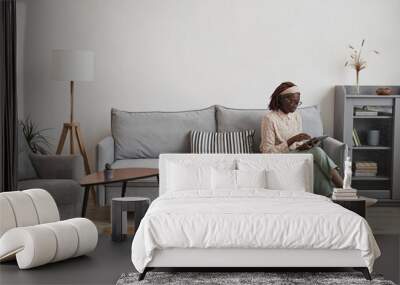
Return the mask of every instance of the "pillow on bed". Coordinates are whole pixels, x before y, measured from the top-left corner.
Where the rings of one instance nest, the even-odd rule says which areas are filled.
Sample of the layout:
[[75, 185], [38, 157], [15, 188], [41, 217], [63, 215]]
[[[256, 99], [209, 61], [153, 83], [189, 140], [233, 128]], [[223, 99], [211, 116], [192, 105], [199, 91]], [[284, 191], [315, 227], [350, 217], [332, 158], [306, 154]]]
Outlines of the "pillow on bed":
[[307, 186], [310, 181], [308, 181], [308, 176], [309, 170], [306, 166], [306, 162], [302, 160], [287, 160], [289, 161], [278, 160], [274, 162], [270, 160], [268, 162], [261, 159], [257, 161], [241, 160], [237, 160], [237, 165], [239, 170], [251, 171], [257, 171], [266, 170], [266, 188], [273, 190], [302, 191], [307, 191]]
[[195, 163], [191, 160], [181, 161], [169, 161], [166, 166], [167, 174], [166, 185], [167, 191], [171, 191], [200, 190], [211, 190], [211, 168], [220, 170], [224, 169], [228, 171], [234, 169], [236, 165], [236, 161], [222, 159], [222, 160], [216, 162], [210, 163], [206, 160]]
[[211, 185], [211, 177], [210, 173], [211, 169], [210, 167], [202, 166], [191, 166], [182, 164], [174, 163], [168, 163], [168, 170], [167, 189], [170, 191], [182, 191], [196, 189], [210, 189]]
[[299, 164], [294, 166], [289, 173], [280, 171], [275, 169], [267, 171], [267, 188], [274, 190], [278, 190], [299, 191], [306, 192], [306, 188], [305, 186], [307, 183], [306, 178], [304, 174], [304, 168], [303, 164]]
[[267, 188], [267, 172], [264, 168], [263, 170], [236, 170], [237, 186], [237, 188]]
[[211, 168], [211, 188], [214, 190], [222, 190], [220, 189], [228, 190], [237, 190], [243, 188], [267, 188], [267, 181], [266, 170], [239, 170], [219, 169]]
[[236, 170], [226, 169], [221, 169], [211, 168], [211, 189], [214, 190], [223, 189], [236, 190], [237, 183], [236, 182]]

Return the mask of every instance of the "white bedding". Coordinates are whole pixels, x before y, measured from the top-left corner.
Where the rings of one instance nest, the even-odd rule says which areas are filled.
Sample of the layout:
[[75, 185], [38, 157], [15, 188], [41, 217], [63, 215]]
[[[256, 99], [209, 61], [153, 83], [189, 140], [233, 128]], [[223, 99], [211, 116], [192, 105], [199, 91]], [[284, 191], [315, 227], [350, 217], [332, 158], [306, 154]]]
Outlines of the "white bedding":
[[174, 192], [164, 194], [154, 201], [142, 221], [134, 238], [132, 246], [132, 261], [136, 269], [141, 273], [152, 258], [155, 249], [176, 248], [270, 248], [279, 249], [283, 248], [296, 249], [356, 249], [360, 251], [367, 267], [372, 271], [374, 260], [381, 254], [367, 222], [360, 216], [332, 202], [327, 198], [322, 196], [304, 192], [270, 190], [260, 189], [248, 189], [239, 191], [218, 191], [218, 193], [192, 191]]

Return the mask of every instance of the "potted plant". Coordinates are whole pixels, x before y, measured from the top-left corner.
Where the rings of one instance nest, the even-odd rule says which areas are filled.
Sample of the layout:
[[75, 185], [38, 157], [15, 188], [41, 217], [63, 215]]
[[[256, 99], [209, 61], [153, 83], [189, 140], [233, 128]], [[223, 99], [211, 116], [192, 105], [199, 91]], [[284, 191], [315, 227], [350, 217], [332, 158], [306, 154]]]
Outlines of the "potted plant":
[[112, 172], [111, 164], [107, 163], [106, 162], [104, 172], [104, 176], [106, 180], [112, 179], [113, 175], [113, 170]]
[[37, 125], [28, 117], [25, 120], [19, 121], [20, 126], [22, 129], [23, 134], [28, 145], [32, 152], [36, 154], [49, 154], [50, 152], [51, 144], [48, 138], [44, 133], [51, 129], [38, 129]]
[[[352, 68], [356, 71], [356, 84], [357, 92], [358, 96], [360, 94], [359, 85], [359, 72], [367, 67], [367, 61], [363, 58], [361, 56], [363, 47], [365, 43], [365, 39], [363, 39], [361, 43], [361, 45], [359, 49], [354, 48], [354, 46], [350, 45], [349, 44], [350, 54], [350, 58], [349, 60], [345, 62], [345, 67], [348, 66]], [[377, 50], [371, 50], [368, 52], [372, 52], [376, 54], [380, 54]]]

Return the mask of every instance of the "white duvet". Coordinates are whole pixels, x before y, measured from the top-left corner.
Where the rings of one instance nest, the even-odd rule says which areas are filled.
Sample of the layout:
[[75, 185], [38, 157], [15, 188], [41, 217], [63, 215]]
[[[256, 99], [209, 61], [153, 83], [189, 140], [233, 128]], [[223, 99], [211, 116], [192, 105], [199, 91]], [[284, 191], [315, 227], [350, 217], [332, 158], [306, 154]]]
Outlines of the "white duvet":
[[360, 216], [334, 203], [327, 198], [322, 196], [304, 192], [281, 191], [273, 190], [249, 189], [239, 191], [211, 193], [192, 191], [173, 192], [162, 195], [154, 201], [140, 224], [132, 244], [132, 261], [136, 269], [141, 273], [152, 258], [155, 249], [176, 248], [271, 248], [278, 249], [282, 248], [297, 249], [359, 249], [367, 267], [372, 271], [374, 260], [381, 254], [367, 222]]

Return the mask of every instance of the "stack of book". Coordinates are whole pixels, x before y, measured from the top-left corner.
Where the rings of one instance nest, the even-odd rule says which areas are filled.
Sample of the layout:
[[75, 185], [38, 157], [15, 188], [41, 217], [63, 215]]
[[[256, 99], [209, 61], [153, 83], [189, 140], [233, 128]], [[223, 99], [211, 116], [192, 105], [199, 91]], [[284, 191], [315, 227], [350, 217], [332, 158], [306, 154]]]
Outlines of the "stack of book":
[[350, 189], [334, 188], [334, 191], [332, 195], [332, 199], [335, 200], [351, 200], [358, 199], [357, 190], [355, 189]]
[[354, 110], [354, 115], [357, 116], [377, 116], [379, 112], [373, 109], [367, 107], [369, 106], [365, 106], [361, 107], [355, 107]]
[[355, 171], [354, 175], [357, 176], [377, 176], [378, 168], [377, 164], [376, 162], [368, 161], [359, 161], [355, 163]]

